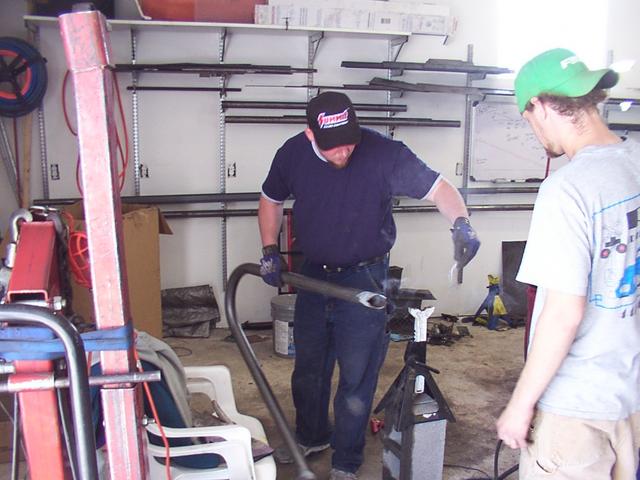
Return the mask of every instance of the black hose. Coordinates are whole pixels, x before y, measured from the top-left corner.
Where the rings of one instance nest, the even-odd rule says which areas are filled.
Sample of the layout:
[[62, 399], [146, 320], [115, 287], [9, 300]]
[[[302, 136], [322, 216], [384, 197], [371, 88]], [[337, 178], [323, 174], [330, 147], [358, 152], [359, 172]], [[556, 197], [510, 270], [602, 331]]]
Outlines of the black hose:
[[[296, 479], [301, 480], [316, 480], [316, 476], [309, 468], [304, 457], [299, 449], [294, 435], [291, 431], [283, 412], [268, 382], [236, 316], [236, 294], [239, 281], [246, 274], [260, 276], [260, 268], [258, 264], [245, 263], [237, 267], [229, 277], [225, 299], [225, 309], [227, 317], [227, 321], [241, 353], [268, 408], [292, 456], [298, 471]], [[283, 282], [300, 289], [322, 294], [355, 303], [359, 303], [368, 308], [383, 308], [386, 304], [386, 297], [376, 293], [357, 290], [352, 288], [342, 287], [326, 282], [309, 278], [295, 273], [283, 272], [281, 276]]]

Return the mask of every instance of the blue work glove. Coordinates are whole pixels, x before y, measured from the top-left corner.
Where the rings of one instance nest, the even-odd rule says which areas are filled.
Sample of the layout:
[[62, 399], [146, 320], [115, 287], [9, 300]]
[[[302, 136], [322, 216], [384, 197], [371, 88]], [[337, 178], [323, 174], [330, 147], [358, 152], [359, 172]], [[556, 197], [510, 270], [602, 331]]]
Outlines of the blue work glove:
[[260, 274], [264, 282], [272, 286], [277, 287], [282, 286], [281, 272], [289, 269], [284, 259], [280, 253], [276, 244], [265, 246], [262, 250], [263, 256], [260, 260]]
[[454, 258], [459, 268], [466, 266], [475, 256], [480, 246], [480, 242], [475, 231], [471, 226], [468, 218], [464, 217], [458, 217], [455, 221], [451, 230], [454, 247]]

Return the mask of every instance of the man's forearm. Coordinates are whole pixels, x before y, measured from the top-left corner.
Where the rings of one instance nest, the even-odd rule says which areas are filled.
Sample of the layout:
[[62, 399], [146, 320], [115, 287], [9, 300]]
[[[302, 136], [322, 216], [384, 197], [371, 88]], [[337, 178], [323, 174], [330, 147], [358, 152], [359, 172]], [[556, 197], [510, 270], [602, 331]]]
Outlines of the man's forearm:
[[277, 241], [282, 222], [284, 206], [283, 204], [274, 203], [261, 195], [259, 202], [258, 220], [262, 243], [263, 246], [277, 244]]
[[456, 218], [469, 216], [465, 203], [457, 188], [452, 185], [445, 177], [441, 179], [430, 194], [428, 195], [427, 199], [435, 204], [441, 214], [453, 224]]

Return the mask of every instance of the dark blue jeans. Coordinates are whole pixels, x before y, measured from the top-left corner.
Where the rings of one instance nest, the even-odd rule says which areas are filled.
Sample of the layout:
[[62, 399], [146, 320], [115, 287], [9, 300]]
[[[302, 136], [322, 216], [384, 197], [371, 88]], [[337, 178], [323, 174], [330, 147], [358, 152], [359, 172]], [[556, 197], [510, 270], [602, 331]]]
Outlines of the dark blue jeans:
[[[300, 290], [297, 296], [294, 318], [295, 366], [292, 378], [292, 391], [296, 414], [296, 432], [299, 442], [306, 446], [320, 445], [330, 441], [334, 450], [332, 467], [355, 473], [362, 463], [365, 435], [378, 378], [378, 374], [385, 358], [389, 338], [386, 332], [386, 312]], [[325, 272], [321, 265], [306, 262], [301, 271], [303, 275], [343, 286], [382, 293], [387, 277], [388, 263], [387, 259], [378, 263], [334, 273]], [[334, 419], [335, 429], [332, 428], [328, 413], [331, 390], [331, 382], [336, 360], [339, 366], [339, 381], [334, 401]]]

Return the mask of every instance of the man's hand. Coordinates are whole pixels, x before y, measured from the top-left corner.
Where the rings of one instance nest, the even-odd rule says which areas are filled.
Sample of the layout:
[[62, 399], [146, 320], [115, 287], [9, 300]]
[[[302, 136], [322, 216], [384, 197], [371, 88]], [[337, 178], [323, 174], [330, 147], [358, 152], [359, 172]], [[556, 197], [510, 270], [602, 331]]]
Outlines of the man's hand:
[[530, 430], [530, 426], [534, 415], [534, 409], [527, 407], [518, 407], [510, 402], [497, 421], [496, 425], [498, 436], [505, 444], [513, 449], [526, 447]]
[[262, 251], [264, 256], [260, 259], [260, 274], [264, 282], [272, 286], [277, 287], [282, 286], [281, 272], [289, 270], [286, 263], [279, 252], [277, 245], [273, 244], [264, 247]]
[[468, 218], [464, 217], [457, 217], [451, 230], [454, 247], [454, 258], [457, 263], [459, 268], [466, 266], [473, 258], [476, 254], [480, 246], [480, 242], [475, 231], [471, 226]]

